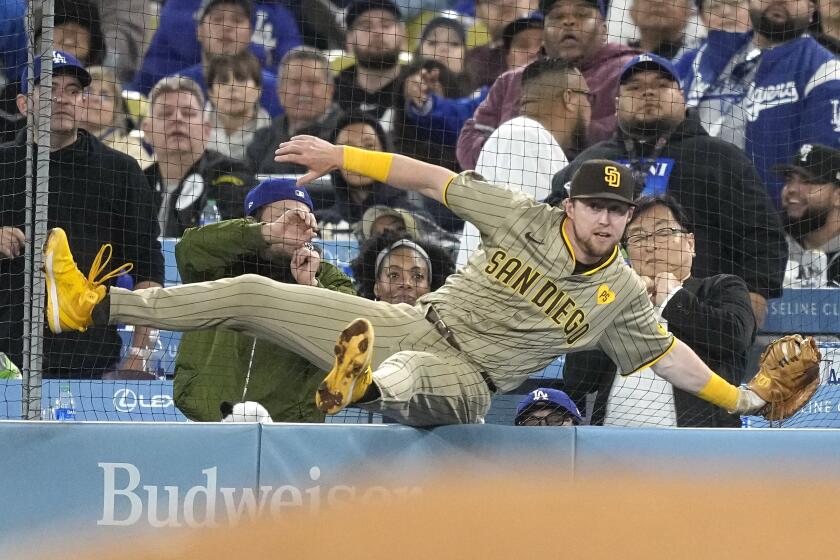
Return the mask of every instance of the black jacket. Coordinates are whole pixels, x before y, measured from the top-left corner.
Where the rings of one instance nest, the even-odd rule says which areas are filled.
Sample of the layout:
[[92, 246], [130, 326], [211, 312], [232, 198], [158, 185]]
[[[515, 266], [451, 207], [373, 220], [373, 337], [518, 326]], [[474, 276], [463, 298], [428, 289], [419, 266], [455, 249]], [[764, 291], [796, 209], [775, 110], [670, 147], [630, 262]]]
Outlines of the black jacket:
[[[666, 305], [663, 315], [671, 332], [690, 347], [717, 373], [732, 384], [739, 385], [746, 366], [748, 350], [754, 341], [755, 321], [746, 285], [740, 278], [730, 275], [720, 275], [701, 279], [691, 277]], [[616, 367], [604, 353], [596, 351], [571, 354], [567, 356], [563, 374], [566, 391], [580, 405], [584, 405], [585, 394], [598, 391], [591, 420], [592, 424], [603, 425], [609, 393], [616, 375]], [[677, 425], [681, 427], [740, 427], [740, 418], [728, 414], [717, 406], [674, 387], [674, 401], [677, 417]]]
[[[114, 249], [109, 269], [126, 262], [134, 263], [132, 274], [135, 283], [146, 281], [163, 283], [164, 271], [153, 193], [135, 159], [106, 146], [84, 130], [80, 130], [78, 140], [70, 146], [50, 154], [49, 209], [46, 218], [48, 227], [62, 227], [67, 233], [73, 254], [81, 270], [87, 273], [101, 245], [109, 242]], [[72, 333], [54, 336], [45, 330], [44, 349], [45, 376], [52, 377], [73, 374], [99, 374], [112, 367], [120, 358], [121, 341], [114, 326], [91, 327], [84, 333]], [[0, 349], [9, 354], [16, 363], [21, 364], [24, 272], [24, 256], [0, 261]], [[26, 149], [24, 132], [12, 143], [0, 147], [0, 182], [3, 194], [0, 198], [0, 225], [24, 228], [26, 213]]]
[[315, 215], [319, 223], [323, 225], [340, 223], [343, 219], [351, 227], [361, 220], [366, 210], [371, 207], [377, 205], [405, 208], [411, 210], [416, 210], [408, 203], [406, 193], [388, 185], [376, 182], [370, 188], [370, 195], [361, 203], [357, 203], [351, 196], [351, 187], [344, 179], [338, 171], [332, 173], [332, 180], [334, 185], [335, 199], [333, 206], [316, 211]]
[[[722, 274], [733, 274], [744, 279], [750, 290], [768, 299], [780, 297], [788, 251], [780, 219], [754, 167], [742, 151], [732, 144], [709, 136], [695, 117], [689, 116], [673, 133], [658, 158], [658, 170], [673, 164], [667, 183], [667, 193], [676, 198], [688, 214], [696, 241], [696, 256], [692, 271], [693, 276], [702, 278]], [[613, 138], [597, 144], [584, 151], [574, 161], [555, 176], [549, 203], [556, 204], [566, 197], [565, 185], [584, 161], [601, 158], [616, 160], [629, 159], [622, 132]], [[653, 147], [635, 142], [640, 157], [649, 157]], [[637, 196], [642, 190], [641, 184], [637, 189]]]
[[[208, 199], [216, 200], [221, 219], [239, 218], [244, 216], [244, 204], [245, 196], [256, 183], [254, 176], [243, 162], [229, 158], [217, 152], [206, 150], [181, 179], [172, 196], [167, 222], [166, 231], [161, 233], [166, 237], [181, 237], [187, 228], [199, 225], [199, 219]], [[161, 208], [164, 188], [159, 166], [156, 164], [146, 169], [144, 173], [155, 194], [155, 208]], [[184, 204], [179, 210], [175, 202], [183, 194]], [[184, 191], [196, 189], [194, 195]], [[154, 215], [157, 222], [158, 216], [157, 210]], [[200, 184], [200, 190], [195, 186]]]
[[[274, 161], [275, 153], [280, 143], [288, 141], [292, 136], [289, 131], [286, 116], [282, 115], [273, 119], [270, 126], [257, 130], [251, 143], [246, 150], [246, 159], [251, 171], [257, 174], [306, 174], [306, 168], [297, 164], [281, 163]], [[295, 132], [295, 135], [312, 135], [329, 141], [334, 135], [337, 124], [343, 113], [337, 105], [333, 104], [326, 113], [309, 125]]]

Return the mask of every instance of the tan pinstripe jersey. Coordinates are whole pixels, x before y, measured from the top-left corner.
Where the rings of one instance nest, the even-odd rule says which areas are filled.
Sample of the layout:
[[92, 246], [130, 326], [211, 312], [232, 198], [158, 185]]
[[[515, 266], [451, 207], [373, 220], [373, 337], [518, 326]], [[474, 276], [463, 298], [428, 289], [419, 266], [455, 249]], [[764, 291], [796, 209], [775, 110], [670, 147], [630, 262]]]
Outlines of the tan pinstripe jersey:
[[562, 226], [566, 218], [564, 211], [535, 201], [526, 195], [487, 183], [475, 172], [464, 172], [453, 179], [445, 192], [445, 202], [453, 212], [474, 224], [480, 230], [483, 249], [474, 252], [467, 265], [451, 276], [442, 288], [421, 298], [421, 303], [432, 303], [470, 359], [490, 375], [501, 391], [513, 389], [530, 373], [548, 366], [559, 354], [599, 348], [608, 354], [624, 373], [631, 373], [654, 362], [672, 347], [675, 338], [657, 323], [653, 308], [640, 277], [624, 262], [617, 247], [610, 258], [595, 269], [576, 275], [574, 253]]

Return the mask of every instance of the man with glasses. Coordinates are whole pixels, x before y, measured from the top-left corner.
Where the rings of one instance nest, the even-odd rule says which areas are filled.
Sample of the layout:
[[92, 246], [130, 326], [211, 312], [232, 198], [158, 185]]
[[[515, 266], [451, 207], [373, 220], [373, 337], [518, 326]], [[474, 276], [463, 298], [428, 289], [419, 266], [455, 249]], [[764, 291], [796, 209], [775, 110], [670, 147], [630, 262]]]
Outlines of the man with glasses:
[[579, 425], [582, 419], [578, 408], [567, 394], [560, 390], [548, 388], [538, 388], [529, 393], [518, 405], [514, 423], [518, 426], [570, 426]]
[[805, 143], [818, 143], [840, 148], [840, 62], [807, 33], [815, 11], [813, 0], [747, 0], [753, 32], [733, 33], [711, 30], [704, 44], [682, 57], [677, 63], [688, 107], [698, 113], [700, 121], [711, 136], [731, 142], [743, 150], [755, 165], [774, 203], [779, 206], [783, 180], [771, 171], [775, 165], [782, 164]]
[[[23, 93], [17, 97], [18, 108], [23, 115], [33, 112], [37, 122], [41, 109], [48, 99], [51, 105], [50, 132], [49, 200], [45, 215], [48, 227], [63, 227], [77, 251], [76, 260], [82, 267], [90, 268], [103, 241], [111, 244], [114, 258], [134, 264], [132, 275], [136, 288], [158, 287], [163, 282], [163, 261], [155, 216], [153, 193], [135, 159], [102, 144], [97, 138], [78, 126], [86, 104], [85, 89], [91, 84], [91, 76], [75, 57], [63, 51], [51, 51], [53, 73], [51, 91], [40, 86], [41, 60], [37, 58], [34, 66], [35, 86], [30, 93], [26, 72], [22, 78]], [[24, 252], [33, 232], [24, 232], [27, 208], [26, 183], [26, 130], [21, 130], [15, 142], [0, 148], [0, 179], [4, 193], [0, 202], [0, 346], [16, 363], [21, 364], [24, 302]], [[98, 326], [70, 337], [58, 338], [46, 331], [44, 335], [44, 376], [52, 378], [97, 378], [115, 367], [120, 360], [121, 340], [114, 326]], [[147, 329], [136, 328], [131, 347], [141, 348], [147, 345]], [[130, 357], [120, 365], [122, 369], [137, 369], [137, 361]]]
[[582, 163], [592, 159], [612, 159], [630, 167], [637, 179], [636, 196], [668, 193], [686, 209], [692, 221], [697, 248], [697, 256], [693, 264], [693, 273], [698, 277], [732, 274], [743, 278], [749, 287], [758, 324], [763, 324], [768, 299], [781, 296], [784, 268], [787, 258], [787, 248], [780, 220], [755, 168], [743, 152], [731, 144], [709, 136], [694, 114], [686, 114], [685, 102], [674, 67], [667, 59], [651, 54], [638, 55], [628, 63], [621, 74], [617, 108], [618, 130], [614, 138], [591, 147], [554, 178], [551, 202], [555, 204], [567, 196], [565, 186]]
[[[691, 271], [695, 255], [695, 239], [685, 212], [672, 196], [662, 195], [637, 199], [635, 211], [625, 233], [624, 246], [631, 265], [644, 281], [652, 304], [662, 324], [693, 349], [701, 358], [730, 383], [739, 383], [745, 371], [748, 351], [754, 339], [755, 323], [747, 287], [741, 278], [725, 274], [702, 278], [692, 276]], [[614, 363], [601, 351], [568, 355], [564, 370], [565, 388], [581, 403], [586, 393], [597, 392], [591, 423], [618, 426], [695, 427], [739, 427], [740, 419], [664, 381], [647, 368], [632, 376], [620, 376]]]

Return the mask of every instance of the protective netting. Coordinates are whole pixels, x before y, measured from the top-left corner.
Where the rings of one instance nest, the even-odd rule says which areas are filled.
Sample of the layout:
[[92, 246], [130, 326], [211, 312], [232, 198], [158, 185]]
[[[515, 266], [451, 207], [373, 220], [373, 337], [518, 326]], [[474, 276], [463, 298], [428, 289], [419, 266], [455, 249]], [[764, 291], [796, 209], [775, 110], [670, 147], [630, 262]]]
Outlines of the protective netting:
[[[836, 395], [840, 306], [840, 81], [840, 7], [797, 0], [540, 0], [52, 0], [5, 0], [0, 8], [0, 300], [0, 418], [54, 419], [72, 407], [77, 420], [221, 420], [237, 402], [258, 401], [277, 422], [378, 422], [396, 420], [425, 424], [480, 421], [537, 425], [588, 423], [627, 426], [764, 426], [759, 417], [739, 418], [665, 381], [653, 371], [671, 339], [657, 324], [687, 343], [709, 367], [735, 386], [750, 379], [769, 340], [793, 332], [817, 336], [823, 352], [822, 384], [815, 397], [786, 427], [840, 427], [840, 395]], [[438, 200], [388, 184], [388, 173], [370, 176], [334, 168], [301, 186], [306, 167], [276, 156], [277, 147], [299, 134], [377, 152], [393, 152], [454, 171], [475, 170], [488, 182], [529, 196], [495, 195], [470, 175]], [[325, 416], [313, 399], [333, 361], [333, 345], [345, 318], [363, 316], [377, 324], [374, 386], [359, 400], [375, 403]], [[111, 293], [85, 320], [48, 305], [59, 297], [45, 281], [69, 271], [64, 253], [42, 251], [51, 228], [63, 228], [77, 265], [100, 300], [99, 278], [126, 262], [131, 272], [102, 282]], [[637, 208], [631, 219], [627, 203], [596, 196], [624, 186], [616, 170], [574, 184], [579, 168], [596, 158], [627, 167]], [[286, 287], [224, 281], [181, 292], [133, 291], [220, 281], [248, 274], [273, 279]], [[533, 198], [568, 212], [569, 218], [530, 203]], [[622, 260], [642, 278], [621, 275]]]

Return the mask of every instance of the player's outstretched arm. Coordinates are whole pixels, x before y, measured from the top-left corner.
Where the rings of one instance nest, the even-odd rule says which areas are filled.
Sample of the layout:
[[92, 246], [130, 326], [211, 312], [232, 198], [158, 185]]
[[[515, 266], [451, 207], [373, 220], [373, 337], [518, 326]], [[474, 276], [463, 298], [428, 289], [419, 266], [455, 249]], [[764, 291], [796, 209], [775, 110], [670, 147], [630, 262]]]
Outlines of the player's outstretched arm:
[[725, 380], [712, 371], [695, 353], [688, 345], [677, 339], [673, 349], [652, 366], [653, 371], [658, 375], [676, 387], [693, 394], [730, 412], [742, 415], [751, 414], [761, 410], [767, 403], [746, 387], [736, 387]]
[[295, 137], [279, 146], [275, 153], [275, 161], [282, 163], [292, 163], [306, 166], [308, 170], [307, 174], [297, 180], [300, 185], [308, 183], [332, 171], [340, 169], [368, 177], [406, 191], [415, 191], [435, 200], [442, 202], [445, 188], [456, 174], [445, 168], [422, 162], [405, 156], [383, 152], [370, 151], [346, 146], [337, 146], [317, 137], [304, 135]]

